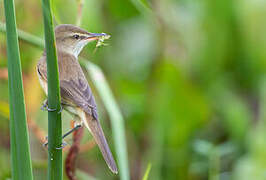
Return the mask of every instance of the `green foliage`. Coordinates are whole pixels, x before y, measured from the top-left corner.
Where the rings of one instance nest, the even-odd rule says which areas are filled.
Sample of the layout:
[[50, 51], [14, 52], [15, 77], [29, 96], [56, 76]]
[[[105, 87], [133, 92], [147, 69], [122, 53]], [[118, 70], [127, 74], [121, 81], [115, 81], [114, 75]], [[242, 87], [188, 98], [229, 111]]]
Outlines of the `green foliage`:
[[57, 60], [54, 34], [54, 30], [50, 5], [50, 0], [43, 0], [42, 2], [44, 22], [45, 42], [46, 55], [47, 59], [48, 95], [48, 107], [51, 109], [56, 109], [56, 111], [49, 111], [48, 114], [48, 180], [61, 180], [63, 175], [62, 160], [62, 149], [58, 149], [62, 144], [62, 132], [61, 111], [60, 113], [61, 105], [60, 92], [59, 83], [59, 79], [58, 64]]
[[[106, 32], [112, 36], [108, 42], [109, 46], [99, 49], [92, 55], [96, 42], [92, 43], [83, 49], [81, 56], [91, 61], [101, 69], [116, 100], [124, 119], [125, 133], [124, 138], [127, 143], [130, 179], [141, 179], [145, 173], [148, 162], [152, 163], [152, 169], [149, 174], [149, 179], [185, 179], [233, 179], [240, 180], [251, 179], [260, 180], [265, 179], [265, 151], [266, 145], [265, 106], [266, 38], [265, 34], [266, 28], [266, 2], [250, 0], [240, 1], [225, 0], [221, 1], [205, 0], [201, 1], [143, 0], [114, 0], [110, 1], [100, 0], [85, 1], [82, 14], [81, 27], [92, 32]], [[16, 1], [19, 27], [28, 32], [39, 36], [43, 34], [40, 22], [40, 5], [38, 1]], [[98, 158], [98, 151], [95, 149], [85, 153], [81, 153], [77, 163], [78, 169], [99, 179], [118, 179], [107, 172], [106, 164]], [[25, 38], [21, 43], [22, 64], [25, 75], [25, 82], [29, 87], [36, 86], [29, 79], [36, 76], [35, 71], [31, 70], [41, 53], [41, 48], [33, 48], [24, 41], [30, 42]], [[75, 24], [78, 6], [74, 0], [67, 2], [60, 0], [54, 0], [55, 20], [59, 23], [66, 23]], [[106, 136], [109, 140], [116, 133], [108, 131], [108, 121], [110, 116], [101, 93], [97, 93], [97, 85], [91, 87], [96, 97], [100, 119], [107, 123], [103, 123]], [[6, 150], [5, 142], [7, 122], [4, 113], [0, 113], [0, 145]], [[4, 35], [0, 33], [0, 58], [1, 70], [6, 64], [6, 54], [1, 50], [6, 48]], [[6, 103], [7, 81], [1, 78], [0, 83], [0, 101]], [[45, 152], [40, 150], [39, 142], [32, 140], [32, 148], [41, 160], [45, 160]], [[30, 115], [40, 125], [44, 114], [29, 106], [31, 111]], [[45, 177], [45, 166], [42, 170], [38, 170], [38, 177]], [[33, 88], [25, 88], [25, 94], [29, 92], [34, 95]], [[40, 98], [36, 100], [30, 98], [29, 103], [36, 102], [41, 102]], [[117, 155], [120, 176], [121, 167], [118, 153]], [[1, 6], [0, 2], [0, 20], [3, 21]], [[85, 133], [84, 142], [90, 138]], [[9, 174], [8, 168], [2, 173]], [[68, 122], [63, 124], [69, 129]], [[86, 175], [80, 177], [87, 179]], [[115, 151], [117, 146], [115, 141]], [[5, 175], [0, 177], [9, 177]]]
[[12, 179], [17, 180], [32, 180], [32, 173], [31, 160], [29, 150], [29, 144], [27, 128], [26, 121], [26, 117], [24, 97], [22, 81], [21, 65], [19, 52], [18, 41], [16, 26], [14, 6], [14, 2], [9, 0], [5, 0], [4, 3], [5, 8], [6, 26], [7, 45], [8, 65], [9, 106], [10, 112], [10, 142], [11, 146], [12, 174]]

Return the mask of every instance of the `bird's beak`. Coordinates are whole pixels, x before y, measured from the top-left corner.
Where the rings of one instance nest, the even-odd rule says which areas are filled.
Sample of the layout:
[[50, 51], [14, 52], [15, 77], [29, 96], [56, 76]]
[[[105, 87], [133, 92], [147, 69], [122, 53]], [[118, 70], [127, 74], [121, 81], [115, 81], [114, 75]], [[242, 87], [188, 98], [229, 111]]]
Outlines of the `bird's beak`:
[[100, 37], [107, 36], [107, 34], [105, 33], [88, 33], [88, 35], [86, 39], [89, 40], [96, 40], [100, 38]]

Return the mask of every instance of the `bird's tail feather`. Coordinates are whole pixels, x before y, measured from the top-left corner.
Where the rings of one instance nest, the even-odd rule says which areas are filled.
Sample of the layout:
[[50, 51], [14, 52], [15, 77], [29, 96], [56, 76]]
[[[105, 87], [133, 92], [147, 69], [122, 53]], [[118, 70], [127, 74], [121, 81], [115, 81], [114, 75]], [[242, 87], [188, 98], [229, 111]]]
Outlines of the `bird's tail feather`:
[[117, 174], [118, 172], [117, 167], [107, 142], [100, 124], [98, 120], [92, 118], [92, 116], [88, 114], [86, 114], [85, 123], [84, 121], [85, 126], [89, 129], [97, 144], [108, 166], [113, 173]]

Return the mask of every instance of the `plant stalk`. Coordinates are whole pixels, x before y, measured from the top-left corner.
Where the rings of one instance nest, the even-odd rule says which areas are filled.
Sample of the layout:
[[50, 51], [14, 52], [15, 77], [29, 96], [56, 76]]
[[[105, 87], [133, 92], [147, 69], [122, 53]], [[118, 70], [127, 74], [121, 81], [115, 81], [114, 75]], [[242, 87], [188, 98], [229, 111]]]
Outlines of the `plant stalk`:
[[14, 0], [4, 0], [4, 5], [6, 21], [7, 52], [8, 62], [8, 77], [9, 97], [10, 119], [10, 134], [11, 154], [12, 180], [33, 180], [31, 161], [29, 147], [29, 142], [27, 126], [26, 121], [26, 117], [24, 96], [23, 89], [21, 68], [20, 57], [18, 43], [18, 39], [16, 27], [14, 4]]
[[63, 173], [62, 162], [62, 149], [58, 149], [62, 146], [62, 130], [61, 113], [60, 111], [61, 107], [60, 103], [61, 103], [60, 93], [59, 78], [58, 65], [56, 51], [53, 22], [50, 4], [50, 0], [42, 0], [43, 16], [44, 22], [45, 42], [46, 54], [47, 66], [48, 88], [48, 109], [55, 109], [55, 111], [49, 111], [48, 114], [48, 180], [62, 180]]

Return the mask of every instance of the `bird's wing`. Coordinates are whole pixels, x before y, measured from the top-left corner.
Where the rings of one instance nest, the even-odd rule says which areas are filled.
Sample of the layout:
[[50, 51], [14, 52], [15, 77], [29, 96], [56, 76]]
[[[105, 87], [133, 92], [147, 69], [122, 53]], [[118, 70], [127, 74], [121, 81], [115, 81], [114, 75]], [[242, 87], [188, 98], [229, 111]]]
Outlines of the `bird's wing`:
[[79, 107], [85, 111], [87, 113], [93, 116], [93, 118], [98, 119], [98, 117], [96, 105], [95, 100], [92, 94], [92, 92], [87, 82], [88, 81], [85, 81], [81, 78], [80, 78], [76, 80], [72, 79], [64, 80], [60, 80], [60, 84], [61, 96], [62, 98], [65, 102], [73, 104]]
[[[93, 116], [93, 118], [98, 119], [97, 109], [96, 107], [96, 103], [91, 90], [83, 72], [81, 68], [77, 59], [73, 56], [58, 51], [58, 64], [59, 70], [60, 88], [62, 103], [65, 104], [69, 104], [80, 107], [82, 109], [87, 113]], [[40, 60], [37, 66], [37, 71], [39, 75], [43, 80], [47, 82], [47, 73], [46, 56], [44, 55]]]
[[98, 119], [97, 111], [96, 106], [95, 100], [92, 93], [91, 89], [77, 59], [73, 56], [69, 55], [70, 54], [59, 53], [58, 63], [59, 69], [60, 87], [62, 100], [77, 106], [84, 110], [86, 112], [93, 116], [96, 119]]

